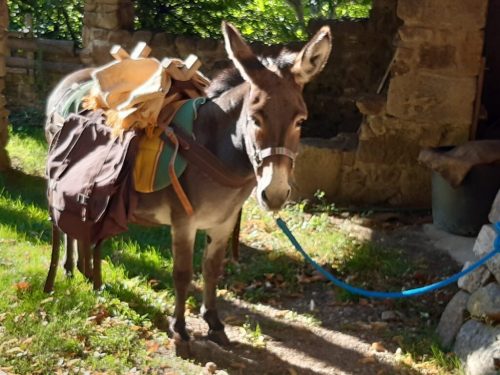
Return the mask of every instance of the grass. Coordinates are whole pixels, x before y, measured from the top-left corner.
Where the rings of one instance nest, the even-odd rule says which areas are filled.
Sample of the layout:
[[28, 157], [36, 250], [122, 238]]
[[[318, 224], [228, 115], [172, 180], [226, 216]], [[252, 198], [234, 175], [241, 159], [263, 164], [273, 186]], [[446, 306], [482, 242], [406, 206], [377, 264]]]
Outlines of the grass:
[[[168, 228], [132, 228], [128, 233], [107, 242], [104, 249], [103, 276], [107, 288], [99, 294], [92, 293], [90, 285], [77, 274], [73, 280], [67, 280], [59, 270], [54, 294], [47, 296], [41, 291], [48, 267], [50, 250], [50, 228], [45, 200], [44, 168], [46, 149], [43, 132], [29, 123], [37, 119], [36, 115], [20, 115], [13, 118], [17, 121], [10, 129], [9, 153], [17, 170], [0, 175], [0, 367], [17, 374], [53, 373], [59, 371], [125, 373], [134, 368], [155, 373], [162, 369], [175, 369], [176, 373], [200, 373], [200, 367], [174, 357], [171, 350], [161, 350], [171, 344], [161, 328], [165, 327], [165, 316], [173, 311], [172, 260]], [[330, 217], [338, 211], [331, 204], [322, 211], [320, 202], [315, 208], [315, 214], [307, 214], [303, 203], [291, 205], [280, 213], [305, 249], [320, 263], [343, 278], [349, 277], [355, 285], [372, 289], [401, 288], [401, 282], [413, 269], [398, 249], [382, 248], [371, 243], [361, 242], [338, 230]], [[245, 206], [241, 239], [247, 246], [242, 252], [242, 261], [237, 265], [228, 262], [225, 277], [220, 287], [231, 291], [226, 298], [232, 294], [252, 302], [271, 302], [285, 296], [293, 296], [303, 291], [303, 279], [314, 278], [312, 268], [304, 263], [275, 224], [272, 216], [263, 212], [251, 199]], [[438, 348], [427, 332], [423, 336], [407, 335], [401, 347], [414, 364], [441, 369], [445, 373], [458, 369], [457, 361]], [[258, 322], [247, 321], [242, 328], [247, 339], [255, 345], [266, 346]], [[197, 239], [195, 258], [196, 286], [200, 281], [202, 244], [204, 240], [201, 234]], [[195, 294], [188, 299], [188, 310], [199, 311], [199, 295]], [[357, 301], [352, 295], [345, 294], [340, 296], [347, 301]], [[315, 316], [303, 316], [315, 322]]]

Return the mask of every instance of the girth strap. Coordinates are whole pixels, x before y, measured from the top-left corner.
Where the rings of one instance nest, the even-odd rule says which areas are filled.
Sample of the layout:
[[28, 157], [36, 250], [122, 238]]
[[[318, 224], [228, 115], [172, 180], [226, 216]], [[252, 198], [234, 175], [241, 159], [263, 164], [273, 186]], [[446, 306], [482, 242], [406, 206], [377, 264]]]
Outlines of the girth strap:
[[[255, 179], [254, 174], [244, 177], [231, 171], [209, 150], [195, 140], [183, 130], [173, 125], [172, 128], [179, 141], [179, 153], [190, 163], [196, 166], [214, 180], [218, 183], [224, 186], [234, 188], [240, 188]], [[170, 140], [163, 132], [161, 136], [163, 140]]]

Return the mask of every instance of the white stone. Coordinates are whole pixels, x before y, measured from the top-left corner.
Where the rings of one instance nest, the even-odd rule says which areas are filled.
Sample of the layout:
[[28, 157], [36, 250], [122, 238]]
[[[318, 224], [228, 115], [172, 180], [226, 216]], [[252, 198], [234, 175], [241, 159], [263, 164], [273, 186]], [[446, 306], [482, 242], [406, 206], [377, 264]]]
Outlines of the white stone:
[[461, 290], [450, 300], [443, 313], [439, 322], [436, 332], [441, 342], [444, 347], [449, 347], [451, 346], [465, 319], [466, 306], [470, 295], [464, 291]]
[[[482, 266], [462, 277], [458, 281], [458, 287], [470, 293], [472, 293], [478, 289], [483, 285], [484, 285], [487, 280], [491, 274], [486, 266]], [[463, 269], [464, 270], [472, 265], [472, 262], [465, 262]]]
[[469, 320], [461, 328], [457, 336], [454, 347], [454, 351], [463, 362], [466, 375], [498, 375], [498, 371], [495, 367], [495, 359], [500, 358], [500, 327], [491, 327], [474, 320]]
[[[495, 240], [497, 235], [495, 229], [492, 225], [483, 225], [474, 245], [473, 251], [477, 257], [482, 257], [489, 253], [493, 248], [493, 244]], [[491, 259], [486, 263], [486, 265], [490, 272], [495, 276], [496, 280], [500, 282], [500, 255], [498, 254]]]
[[500, 190], [497, 194], [497, 195], [492, 206], [492, 208], [489, 215], [489, 221], [492, 223], [500, 222]]

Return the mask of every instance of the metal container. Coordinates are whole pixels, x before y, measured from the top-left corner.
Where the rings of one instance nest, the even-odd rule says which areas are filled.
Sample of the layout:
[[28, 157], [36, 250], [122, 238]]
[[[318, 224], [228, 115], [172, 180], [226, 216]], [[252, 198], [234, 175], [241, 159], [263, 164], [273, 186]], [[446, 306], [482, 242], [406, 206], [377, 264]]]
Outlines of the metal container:
[[449, 183], [436, 172], [432, 172], [432, 213], [434, 224], [439, 228], [451, 233], [464, 236], [476, 236], [483, 224], [488, 223], [488, 216], [497, 193], [500, 189], [500, 164], [487, 164], [474, 166], [467, 175], [460, 186], [456, 188], [452, 187]]

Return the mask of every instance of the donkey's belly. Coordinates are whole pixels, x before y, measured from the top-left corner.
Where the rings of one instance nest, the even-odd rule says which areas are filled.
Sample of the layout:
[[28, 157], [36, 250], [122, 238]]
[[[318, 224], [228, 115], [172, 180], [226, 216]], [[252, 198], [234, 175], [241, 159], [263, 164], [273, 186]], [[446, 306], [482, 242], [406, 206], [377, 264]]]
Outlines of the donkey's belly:
[[253, 186], [242, 189], [221, 189], [223, 190], [208, 189], [202, 194], [193, 193], [190, 197], [194, 210], [194, 214], [191, 218], [187, 218], [186, 215], [174, 193], [169, 188], [159, 192], [146, 194], [139, 194], [138, 206], [134, 212], [134, 223], [145, 225], [170, 225], [178, 219], [187, 219], [198, 229], [207, 229], [215, 227], [225, 222], [236, 214], [250, 194]]

